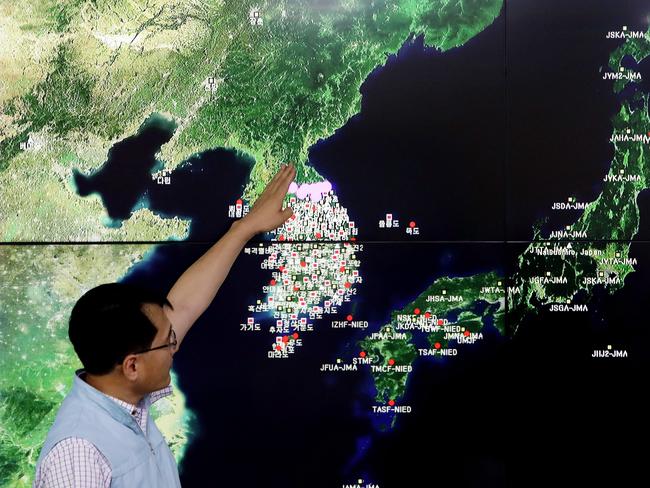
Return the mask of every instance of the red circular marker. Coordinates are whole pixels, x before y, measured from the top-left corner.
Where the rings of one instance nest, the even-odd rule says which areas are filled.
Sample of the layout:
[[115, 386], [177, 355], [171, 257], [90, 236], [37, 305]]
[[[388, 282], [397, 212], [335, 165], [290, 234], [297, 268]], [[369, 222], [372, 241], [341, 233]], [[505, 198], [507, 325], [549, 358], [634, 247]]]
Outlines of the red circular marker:
[[353, 320], [353, 316], [351, 315], [347, 315], [347, 318], [346, 316], [347, 321], [351, 321]]
[[280, 272], [284, 271], [285, 267], [284, 266], [280, 266], [278, 269], [280, 270], [278, 271], [282, 271]]
[[391, 399], [392, 400], [389, 400], [388, 404], [389, 406], [393, 406], [395, 405], [395, 401]]
[[425, 318], [429, 318], [431, 317], [431, 313], [429, 312], [425, 312]]
[[414, 228], [416, 225], [417, 224], [413, 221], [412, 220], [409, 224], [410, 229], [411, 228]]
[[300, 267], [306, 267], [306, 263], [305, 261], [301, 261], [300, 265], [302, 266]]
[[282, 348], [279, 344], [278, 346], [277, 344], [276, 349], [278, 351], [282, 350]]
[[340, 268], [340, 272], [345, 272], [345, 267], [343, 266], [341, 267]]
[[414, 310], [414, 314], [417, 315], [419, 315], [421, 312], [419, 308], [415, 308]]
[[297, 286], [294, 286], [293, 289], [294, 291], [298, 291], [301, 289]]
[[275, 279], [271, 279], [270, 281], [270, 285], [272, 286], [276, 285], [276, 281]]
[[445, 322], [441, 319], [438, 319], [438, 325], [443, 325], [444, 323]]
[[288, 336], [284, 336], [283, 335], [282, 340], [284, 343], [288, 343], [289, 342], [289, 338]]
[[351, 241], [356, 241], [356, 238], [355, 237], [351, 237]]
[[470, 331], [469, 330], [465, 330], [464, 332], [464, 336], [466, 336], [466, 337], [470, 335]]
[[279, 241], [284, 241], [285, 239], [284, 235], [280, 235], [278, 238]]
[[299, 338], [299, 334], [297, 333], [293, 333], [293, 336], [292, 334], [293, 339], [297, 339]]
[[349, 288], [351, 287], [351, 283], [350, 282], [346, 282], [344, 286], [346, 287], [344, 288]]
[[295, 214], [291, 216], [291, 220], [295, 220], [296, 219], [296, 215]]
[[238, 199], [236, 202], [237, 205], [242, 205], [243, 203], [242, 199]]
[[315, 236], [317, 239], [321, 238], [321, 233], [316, 233]]
[[395, 360], [391, 358], [391, 359], [388, 360], [388, 364], [392, 366], [393, 365], [395, 364]]
[[366, 357], [366, 353], [365, 351], [361, 351], [359, 354], [359, 355], [361, 358], [365, 358]]
[[435, 349], [439, 349], [441, 348], [441, 344], [438, 342], [437, 341], [434, 345]]

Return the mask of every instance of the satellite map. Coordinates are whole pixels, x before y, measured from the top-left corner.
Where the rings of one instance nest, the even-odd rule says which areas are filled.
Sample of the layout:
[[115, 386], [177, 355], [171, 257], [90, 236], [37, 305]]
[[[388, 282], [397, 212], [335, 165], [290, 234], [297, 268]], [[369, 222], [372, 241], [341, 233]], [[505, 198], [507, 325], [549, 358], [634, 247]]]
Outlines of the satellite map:
[[167, 292], [182, 272], [248, 211], [282, 163], [293, 163], [298, 171], [285, 200], [296, 215], [275, 231], [257, 236], [247, 244], [214, 301], [185, 339], [172, 368], [173, 394], [152, 406], [154, 418], [176, 457], [183, 486], [325, 488], [490, 487], [604, 483], [621, 487], [644, 470], [649, 434], [650, 328], [645, 309], [650, 294], [650, 4], [647, 0], [179, 0], [0, 0], [0, 451], [0, 487], [31, 487], [41, 445], [80, 364], [66, 335], [70, 309], [83, 293], [101, 283], [122, 281]]

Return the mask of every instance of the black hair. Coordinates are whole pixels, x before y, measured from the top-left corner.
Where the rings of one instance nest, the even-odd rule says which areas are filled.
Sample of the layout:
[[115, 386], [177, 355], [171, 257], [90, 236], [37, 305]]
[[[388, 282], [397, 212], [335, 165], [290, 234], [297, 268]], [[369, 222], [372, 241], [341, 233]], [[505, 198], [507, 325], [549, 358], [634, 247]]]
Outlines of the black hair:
[[110, 373], [127, 355], [151, 347], [158, 330], [142, 310], [143, 304], [148, 303], [171, 306], [165, 295], [153, 291], [122, 283], [101, 284], [86, 292], [76, 303], [71, 312], [69, 323], [68, 336], [85, 370], [90, 374], [101, 375]]

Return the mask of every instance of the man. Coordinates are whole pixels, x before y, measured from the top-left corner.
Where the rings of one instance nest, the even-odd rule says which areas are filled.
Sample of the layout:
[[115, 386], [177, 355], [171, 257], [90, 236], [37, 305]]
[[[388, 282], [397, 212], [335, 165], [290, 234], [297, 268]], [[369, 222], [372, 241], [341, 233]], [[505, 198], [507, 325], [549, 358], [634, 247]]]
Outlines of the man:
[[283, 165], [262, 193], [249, 213], [243, 218], [234, 222], [228, 232], [182, 274], [165, 297], [119, 283], [102, 285], [89, 291], [79, 299], [70, 316], [69, 337], [84, 368], [76, 370], [72, 388], [64, 400], [45, 441], [37, 463], [34, 488], [150, 487], [152, 488], [180, 487], [178, 470], [172, 453], [147, 411], [151, 404], [172, 392], [170, 372], [173, 357], [191, 326], [212, 301], [241, 250], [253, 235], [277, 228], [294, 214], [290, 206], [282, 210], [282, 202], [296, 173], [293, 165]]

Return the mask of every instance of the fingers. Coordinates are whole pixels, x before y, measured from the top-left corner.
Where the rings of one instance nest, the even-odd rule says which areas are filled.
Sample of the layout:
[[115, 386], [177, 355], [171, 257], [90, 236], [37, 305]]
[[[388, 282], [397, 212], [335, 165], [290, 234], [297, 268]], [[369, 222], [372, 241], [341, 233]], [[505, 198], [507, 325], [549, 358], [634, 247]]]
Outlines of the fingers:
[[279, 177], [278, 181], [282, 183], [280, 183], [283, 187], [283, 184], [284, 180], [289, 179], [289, 182], [295, 175], [296, 171], [295, 167], [291, 164], [286, 164], [279, 173]]
[[281, 177], [285, 171], [286, 169], [286, 165], [281, 165], [281, 168], [280, 168], [269, 182], [266, 187], [266, 188], [270, 189], [274, 187], [276, 183]]
[[282, 214], [283, 222], [286, 222], [294, 213], [292, 207], [288, 206], [283, 210]]
[[276, 190], [277, 184], [277, 183], [285, 172], [286, 170], [286, 165], [282, 164], [280, 168], [272, 178], [267, 184], [265, 188], [263, 193], [272, 193]]
[[270, 192], [274, 193], [277, 191], [283, 191], [282, 198], [286, 194], [289, 186], [291, 182], [294, 178], [296, 174], [296, 168], [291, 164], [286, 164], [288, 165], [283, 165], [269, 185], [270, 189]]
[[291, 164], [283, 164], [279, 170], [267, 185], [258, 199], [258, 202], [264, 201], [268, 199], [275, 201], [282, 201], [288, 192], [288, 187], [295, 177], [296, 171], [295, 167]]
[[295, 177], [296, 173], [296, 171], [295, 167], [291, 166], [284, 176], [284, 180], [281, 186], [283, 190], [283, 195], [287, 195], [286, 194], [291, 183]]

